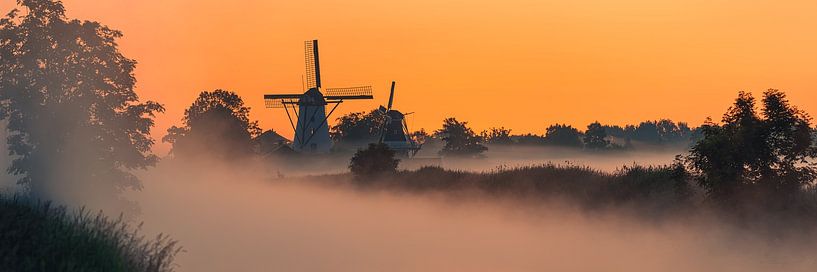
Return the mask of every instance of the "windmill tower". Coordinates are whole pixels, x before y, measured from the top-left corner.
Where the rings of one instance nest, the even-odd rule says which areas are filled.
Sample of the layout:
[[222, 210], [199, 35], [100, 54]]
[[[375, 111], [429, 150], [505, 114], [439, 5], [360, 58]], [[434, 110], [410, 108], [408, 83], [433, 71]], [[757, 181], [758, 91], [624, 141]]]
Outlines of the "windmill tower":
[[[346, 100], [367, 99], [373, 99], [371, 86], [340, 88], [330, 88], [322, 89], [320, 65], [317, 40], [305, 41], [306, 85], [306, 91], [301, 94], [297, 93], [279, 94], [264, 94], [266, 108], [284, 108], [291, 125], [295, 133], [292, 146], [295, 151], [305, 153], [328, 153], [333, 145], [329, 135], [329, 128], [327, 120], [339, 105]], [[334, 104], [327, 115], [326, 106], [330, 104]], [[296, 120], [293, 121], [293, 114]]]
[[385, 116], [384, 123], [381, 127], [381, 134], [379, 140], [380, 143], [384, 143], [398, 154], [411, 158], [420, 150], [421, 145], [419, 145], [410, 137], [405, 116], [412, 113], [404, 114], [399, 111], [392, 109], [394, 98], [395, 82], [392, 81], [387, 107], [380, 106], [380, 110]]

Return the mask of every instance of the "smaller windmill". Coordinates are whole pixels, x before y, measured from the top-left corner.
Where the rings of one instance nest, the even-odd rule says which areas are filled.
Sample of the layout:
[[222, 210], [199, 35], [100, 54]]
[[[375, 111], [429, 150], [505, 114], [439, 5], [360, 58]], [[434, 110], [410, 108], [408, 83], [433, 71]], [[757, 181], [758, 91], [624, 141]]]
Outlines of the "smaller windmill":
[[381, 106], [379, 110], [385, 115], [383, 126], [382, 124], [379, 142], [387, 145], [390, 149], [394, 150], [397, 154], [405, 156], [410, 158], [415, 156], [417, 152], [421, 149], [421, 146], [409, 136], [409, 132], [405, 116], [412, 113], [404, 114], [397, 110], [392, 109], [395, 91], [395, 82], [392, 81], [390, 90], [390, 94], [387, 107]]
[[[293, 150], [304, 153], [328, 153], [332, 147], [327, 120], [339, 105], [346, 100], [369, 99], [373, 98], [371, 86], [340, 88], [331, 88], [323, 89], [321, 83], [321, 75], [317, 40], [305, 41], [306, 85], [307, 90], [303, 93], [264, 94], [266, 108], [284, 108], [295, 133], [292, 145]], [[334, 104], [330, 111], [326, 113], [327, 104]], [[293, 122], [293, 113], [297, 121]]]

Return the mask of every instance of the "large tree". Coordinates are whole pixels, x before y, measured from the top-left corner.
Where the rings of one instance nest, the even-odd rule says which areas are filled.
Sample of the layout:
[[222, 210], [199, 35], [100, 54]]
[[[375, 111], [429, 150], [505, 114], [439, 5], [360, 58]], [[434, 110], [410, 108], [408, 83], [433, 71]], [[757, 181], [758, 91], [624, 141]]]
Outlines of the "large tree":
[[482, 138], [474, 133], [472, 129], [467, 126], [467, 122], [461, 122], [453, 118], [448, 118], [444, 120], [442, 129], [435, 132], [435, 134], [440, 135], [445, 144], [440, 152], [440, 155], [447, 156], [455, 156], [476, 157], [481, 155], [487, 148], [481, 144]]
[[741, 92], [733, 105], [724, 116], [720, 125], [708, 120], [701, 128], [702, 138], [693, 146], [689, 155], [684, 159], [696, 175], [697, 181], [714, 197], [721, 200], [731, 200], [735, 196], [747, 192], [776, 196], [774, 199], [785, 199], [792, 193], [813, 182], [817, 176], [817, 168], [814, 163], [817, 155], [812, 136], [811, 119], [806, 113], [789, 104], [784, 93], [777, 90], [769, 90], [764, 93], [761, 115], [757, 113], [755, 98], [749, 93]]
[[198, 97], [184, 113], [183, 124], [180, 128], [175, 126], [168, 129], [168, 133], [162, 140], [173, 144], [172, 152], [174, 156], [190, 158], [202, 155], [212, 158], [225, 159], [233, 159], [249, 155], [252, 151], [252, 138], [260, 134], [261, 130], [258, 126], [256, 121], [250, 121], [249, 114], [250, 108], [246, 107], [242, 99], [234, 92], [219, 89], [211, 92], [207, 91], [201, 92]]
[[10, 152], [15, 158], [8, 171], [21, 176], [19, 182], [41, 197], [53, 196], [49, 191], [66, 189], [93, 182], [95, 189], [140, 189], [140, 183], [130, 170], [148, 167], [157, 162], [157, 157], [149, 152], [154, 142], [149, 135], [155, 113], [164, 111], [163, 107], [154, 101], [141, 102], [134, 90], [136, 80], [133, 73], [136, 62], [122, 55], [116, 43], [123, 33], [93, 21], [83, 21], [67, 18], [62, 2], [50, 0], [17, 0], [28, 11], [22, 16], [16, 8], [0, 20], [0, 117], [8, 120], [8, 141]]

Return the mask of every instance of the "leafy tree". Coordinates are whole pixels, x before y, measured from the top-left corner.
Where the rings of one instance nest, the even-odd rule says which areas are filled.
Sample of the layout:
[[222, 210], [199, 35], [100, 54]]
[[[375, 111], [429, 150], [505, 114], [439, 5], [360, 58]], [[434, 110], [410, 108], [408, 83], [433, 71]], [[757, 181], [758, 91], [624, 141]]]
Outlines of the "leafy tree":
[[596, 150], [605, 149], [610, 145], [610, 141], [606, 139], [607, 135], [605, 129], [599, 122], [595, 122], [588, 125], [587, 130], [584, 135], [583, 141], [586, 148]]
[[347, 114], [337, 118], [337, 124], [330, 129], [330, 136], [335, 142], [342, 143], [342, 142], [351, 143], [372, 142], [377, 140], [381, 131], [381, 127], [385, 120], [385, 113], [377, 108], [366, 113], [364, 112], [355, 112]]
[[149, 152], [154, 142], [149, 135], [155, 113], [165, 111], [161, 105], [153, 101], [141, 102], [134, 90], [135, 80], [133, 72], [136, 62], [122, 55], [115, 41], [123, 34], [97, 22], [68, 19], [61, 1], [45, 0], [19, 0], [18, 3], [29, 11], [21, 16], [16, 8], [0, 20], [0, 119], [8, 119], [8, 141], [11, 154], [17, 156], [7, 171], [21, 176], [18, 182], [25, 185], [36, 195], [43, 197], [53, 197], [51, 190], [61, 190], [91, 183], [95, 189], [116, 192], [127, 189], [141, 189], [140, 181], [129, 171], [154, 165], [159, 158]]
[[728, 201], [748, 190], [770, 193], [774, 195], [789, 195], [814, 181], [817, 176], [817, 168], [813, 162], [817, 155], [811, 136], [811, 117], [790, 104], [783, 93], [777, 90], [769, 90], [764, 93], [762, 117], [755, 112], [755, 99], [750, 93], [740, 92], [734, 104], [722, 118], [723, 126], [708, 120], [700, 129], [702, 136], [684, 159], [693, 172], [698, 183], [707, 190], [712, 197]]
[[350, 161], [349, 168], [355, 178], [360, 180], [375, 177], [382, 175], [396, 172], [400, 160], [395, 158], [395, 152], [389, 148], [386, 144], [380, 143], [376, 144], [370, 143], [366, 149], [359, 149], [354, 155]]
[[482, 132], [481, 136], [487, 143], [494, 144], [512, 144], [513, 142], [510, 136], [511, 130], [503, 127], [498, 128], [494, 127]]
[[224, 159], [231, 159], [249, 155], [252, 151], [252, 138], [260, 134], [261, 130], [258, 126], [256, 121], [250, 121], [249, 116], [250, 108], [245, 106], [243, 100], [234, 92], [218, 89], [211, 92], [205, 91], [201, 92], [198, 97], [189, 108], [185, 110], [182, 127], [174, 126], [168, 129], [168, 133], [162, 140], [173, 144], [172, 152], [175, 156], [186, 157], [194, 157], [200, 155]]
[[461, 122], [453, 118], [448, 118], [444, 120], [442, 129], [436, 131], [436, 134], [440, 135], [445, 144], [440, 152], [440, 155], [447, 156], [461, 156], [474, 157], [479, 156], [488, 149], [480, 143], [482, 141], [481, 137], [476, 135], [471, 128], [467, 127], [467, 122]]
[[573, 147], [579, 148], [582, 147], [582, 133], [575, 128], [569, 125], [556, 124], [550, 126], [546, 129], [545, 140], [547, 144], [556, 146]]

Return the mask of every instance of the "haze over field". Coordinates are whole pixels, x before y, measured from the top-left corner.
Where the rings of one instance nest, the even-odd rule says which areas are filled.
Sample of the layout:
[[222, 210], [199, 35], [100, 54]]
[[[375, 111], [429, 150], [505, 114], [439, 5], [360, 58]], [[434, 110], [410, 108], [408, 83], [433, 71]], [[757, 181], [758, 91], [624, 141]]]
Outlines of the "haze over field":
[[710, 217], [673, 218], [666, 221], [653, 222], [632, 217], [624, 209], [586, 215], [581, 209], [558, 201], [530, 203], [476, 196], [458, 198], [442, 195], [398, 194], [380, 191], [358, 190], [353, 187], [317, 185], [303, 180], [293, 182], [268, 178], [257, 174], [263, 171], [236, 171], [215, 166], [191, 169], [170, 162], [142, 175], [147, 189], [132, 195], [139, 201], [146, 230], [165, 232], [180, 240], [187, 251], [178, 256], [182, 271], [542, 271], [811, 271], [817, 264], [812, 257], [815, 237], [781, 240], [741, 231]]

